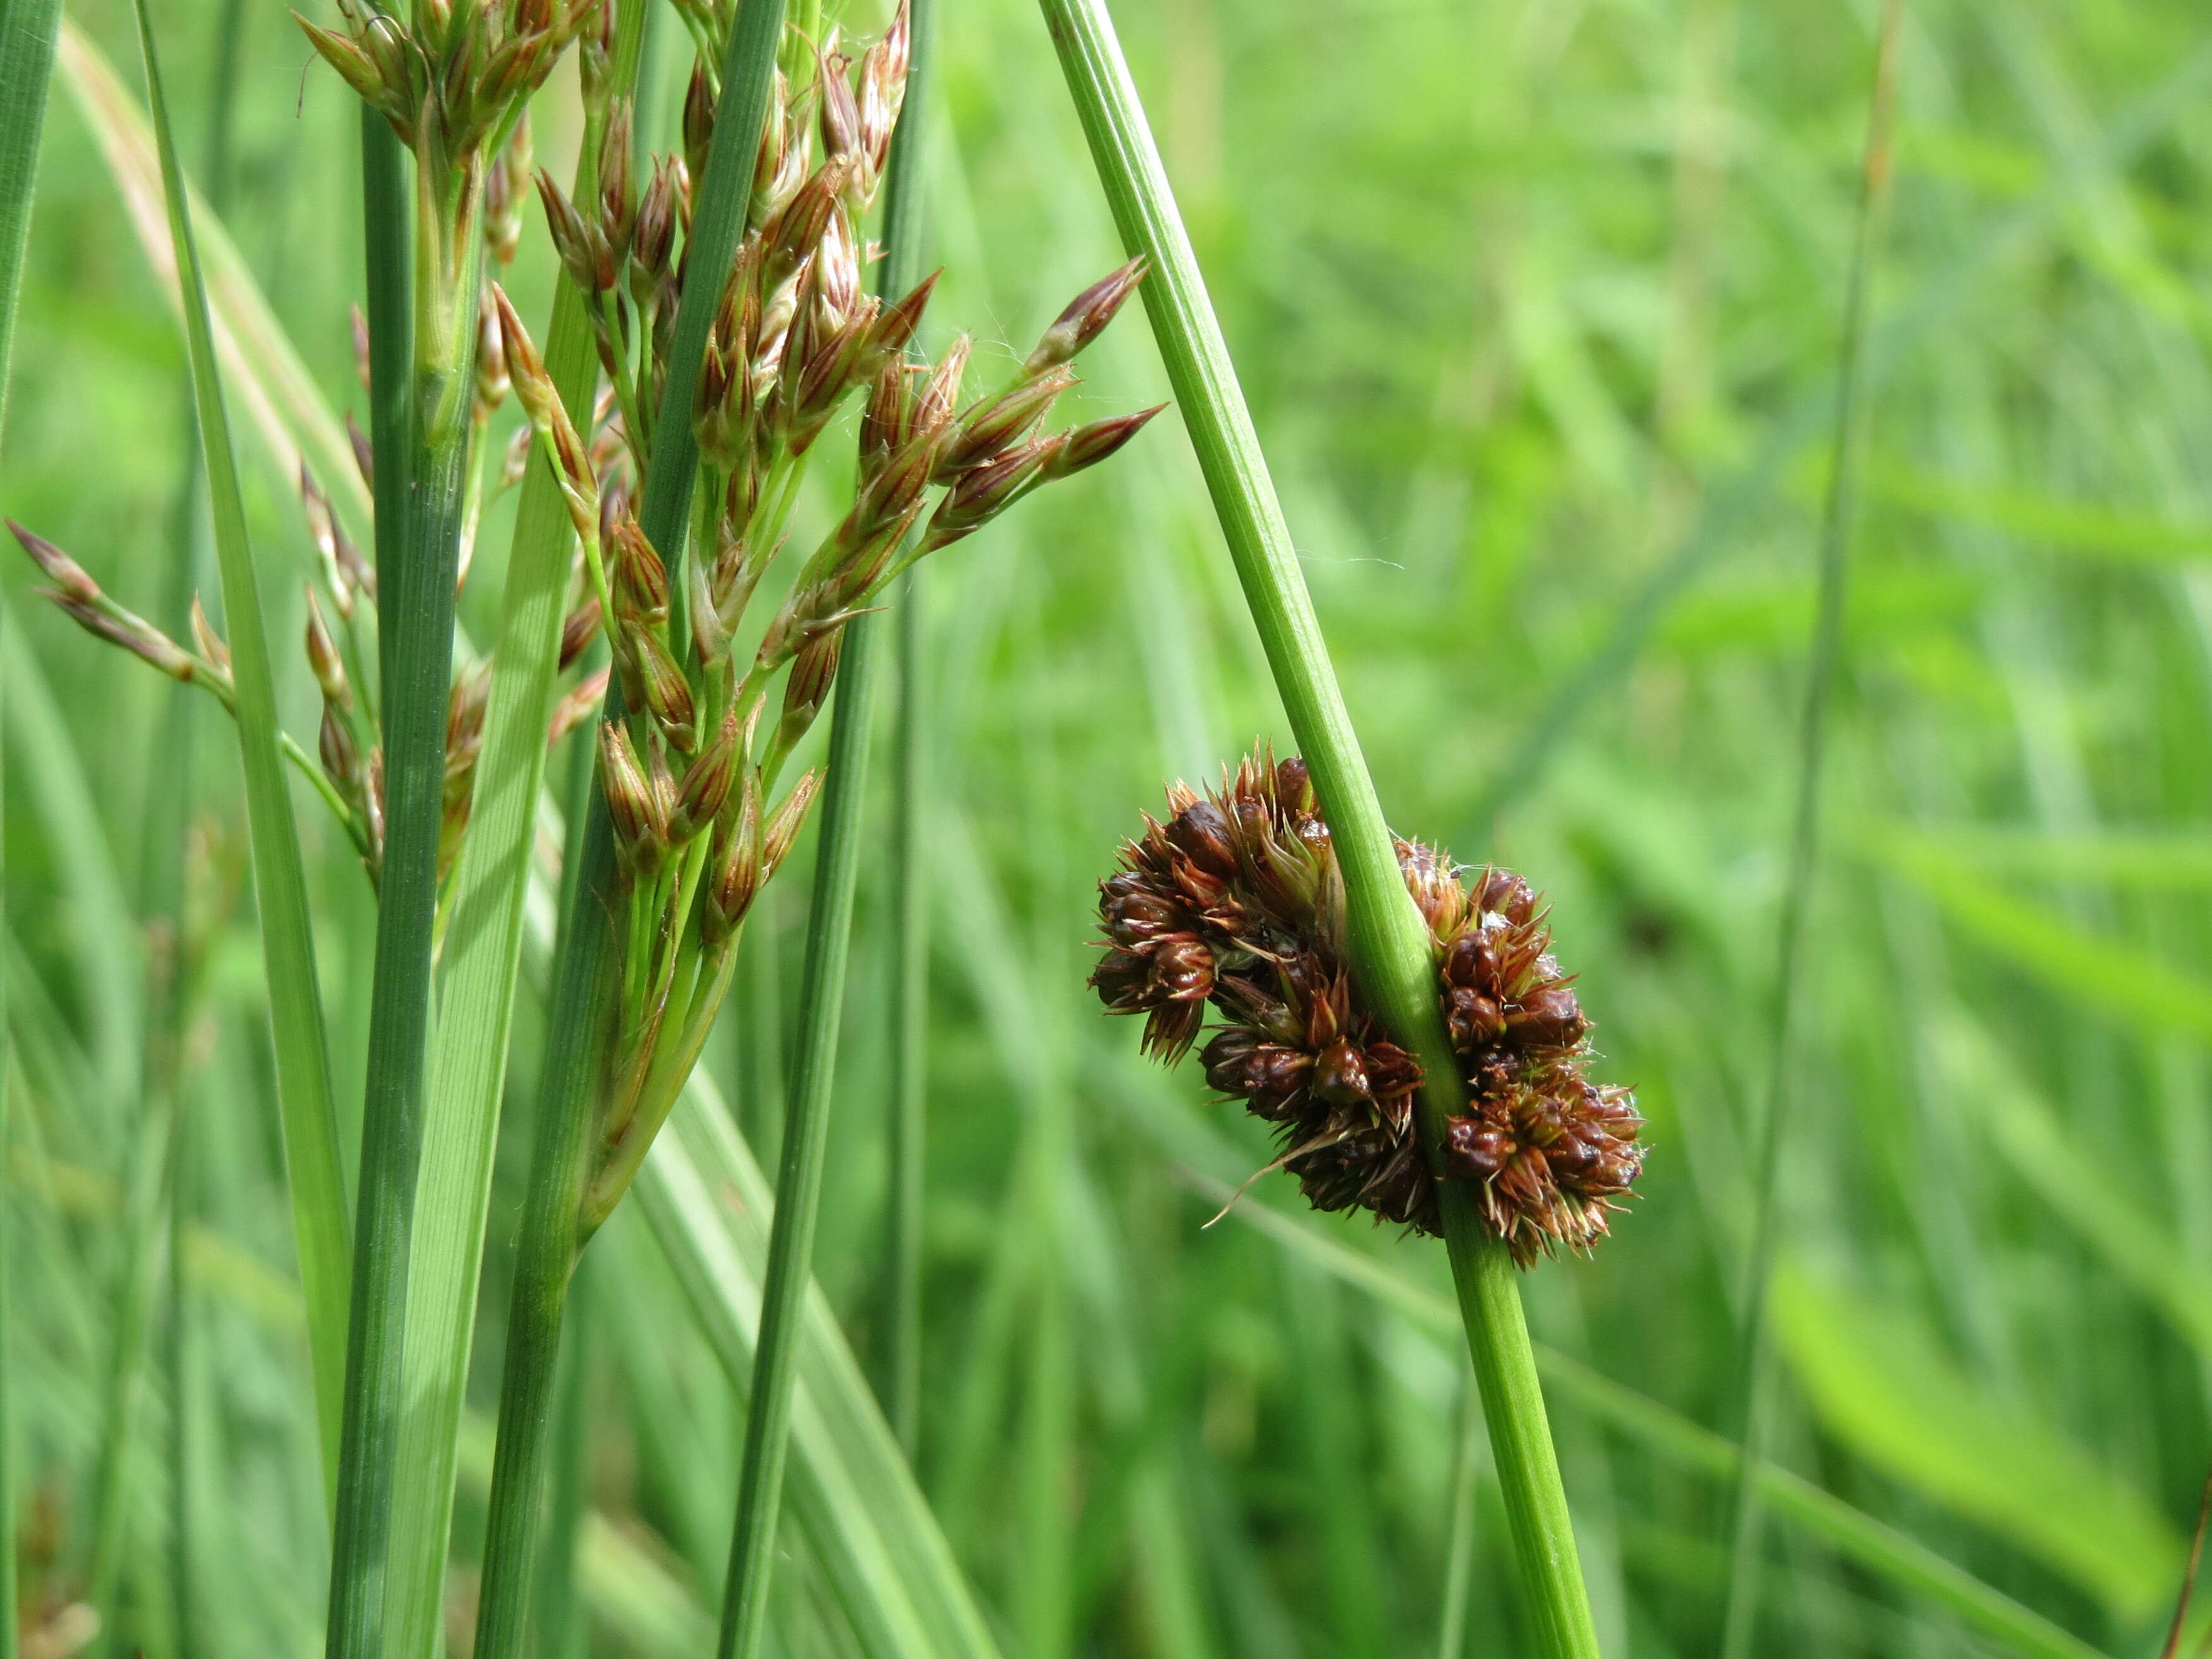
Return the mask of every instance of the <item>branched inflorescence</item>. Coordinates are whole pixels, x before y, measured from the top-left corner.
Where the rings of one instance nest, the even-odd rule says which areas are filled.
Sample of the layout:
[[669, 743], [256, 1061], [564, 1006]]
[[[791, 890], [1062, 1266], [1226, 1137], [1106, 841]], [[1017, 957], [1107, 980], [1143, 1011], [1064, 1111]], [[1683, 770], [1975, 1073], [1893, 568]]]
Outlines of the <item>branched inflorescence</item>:
[[1146, 1015], [1146, 1051], [1171, 1064], [1196, 1041], [1209, 1005], [1223, 1022], [1200, 1054], [1209, 1085], [1276, 1127], [1285, 1168], [1320, 1210], [1360, 1208], [1428, 1233], [1441, 1232], [1437, 1179], [1473, 1182], [1482, 1218], [1524, 1267], [1544, 1252], [1593, 1246], [1639, 1170], [1643, 1151], [1631, 1091], [1588, 1079], [1589, 1023], [1550, 951], [1551, 936], [1537, 896], [1519, 877], [1496, 867], [1469, 874], [1432, 848], [1400, 841], [1400, 867], [1434, 940], [1439, 993], [1466, 1093], [1465, 1110], [1449, 1118], [1433, 1164], [1415, 1122], [1422, 1068], [1363, 1006], [1348, 968], [1342, 878], [1303, 762], [1274, 763], [1262, 751], [1206, 796], [1178, 784], [1168, 792], [1170, 817], [1121, 848], [1122, 871], [1100, 884], [1107, 950], [1091, 981], [1109, 1010]]
[[[528, 332], [496, 283], [457, 287], [453, 303], [476, 323], [466, 442], [479, 451], [488, 421], [510, 392], [527, 418], [500, 471], [511, 487], [537, 447], [549, 461], [577, 539], [559, 665], [568, 673], [604, 639], [607, 665], [568, 682], [551, 715], [552, 741], [597, 718], [598, 763], [617, 848], [621, 987], [599, 1092], [582, 1229], [588, 1236], [619, 1200], [696, 1060], [729, 981], [740, 924], [800, 831], [818, 779], [782, 775], [831, 695], [846, 626], [915, 562], [977, 531], [1033, 490], [1108, 459], [1159, 411], [1156, 407], [1046, 433], [1053, 405], [1078, 382], [1071, 362], [1112, 320], [1143, 278], [1141, 260], [1115, 270], [1072, 301], [1002, 387], [963, 400], [964, 335], [931, 365], [914, 348], [937, 278], [887, 302], [865, 291], [862, 223], [884, 175], [907, 78], [907, 13], [857, 58], [790, 36], [799, 74], [776, 73], [739, 249], [727, 270], [690, 270], [693, 176], [704, 164], [718, 101], [712, 74], [733, 8], [701, 0], [681, 9], [701, 48], [683, 116], [684, 151], [633, 167], [631, 112], [607, 75], [612, 7], [601, 0], [510, 0], [466, 7], [417, 0], [408, 24], [346, 0], [341, 32], [308, 28], [317, 48], [408, 141], [420, 164], [453, 175], [424, 201], [441, 237], [481, 235], [498, 262], [513, 257], [530, 170], [521, 101], [569, 40], [580, 41], [587, 113], [603, 125], [597, 191], [574, 201], [542, 170], [534, 178], [565, 276], [584, 295], [605, 383], [588, 406], [566, 407]], [[285, 736], [284, 750], [342, 823], [375, 879], [383, 853], [384, 793], [374, 710], [376, 581], [321, 488], [301, 477], [322, 580], [309, 593], [305, 648], [325, 705], [315, 753]], [[700, 457], [684, 544], [654, 546], [631, 507], [636, 482], [647, 475], [686, 284], [710, 282], [716, 307], [689, 419]], [[59, 607], [94, 634], [232, 704], [228, 653], [195, 606], [193, 649], [115, 602], [59, 549], [18, 528]], [[849, 507], [792, 574], [769, 617], [748, 627], [750, 602], [778, 562], [802, 474], [818, 442], [857, 394], [858, 462]], [[488, 660], [460, 655], [450, 699], [441, 876], [450, 874], [466, 830], [490, 679]], [[379, 459], [356, 428], [355, 456], [366, 479]], [[472, 493], [463, 527], [462, 574], [477, 508]]]
[[[587, 1232], [611, 1212], [696, 1059], [729, 981], [739, 926], [795, 838], [817, 787], [811, 771], [787, 786], [781, 775], [830, 696], [847, 624], [914, 562], [977, 530], [1034, 489], [1103, 460], [1134, 436], [1157, 409], [1042, 434], [1050, 408], [1076, 381], [1068, 362], [1120, 310], [1142, 275], [1132, 262], [1077, 296], [1002, 390], [963, 404], [964, 337], [930, 366], [913, 349], [936, 278], [886, 302], [865, 291], [861, 223], [882, 178], [903, 94], [908, 37], [904, 10], [856, 61], [830, 35], [796, 88], [779, 73], [753, 176], [745, 233], [731, 269], [712, 273], [718, 300], [690, 418], [700, 459], [687, 556], [653, 545], [629, 507], [630, 481], [648, 474], [679, 303], [690, 282], [691, 182], [713, 131], [716, 93], [702, 59], [685, 103], [685, 155], [656, 159], [641, 193], [630, 186], [628, 111], [616, 106], [597, 200], [572, 202], [541, 172], [538, 184], [564, 270], [586, 295], [611, 397], [592, 443], [555, 393], [513, 312], [499, 299], [510, 377], [567, 494], [618, 693], [599, 731], [600, 767], [617, 842], [624, 959], [583, 1218]], [[792, 575], [785, 595], [755, 635], [746, 629], [750, 604], [781, 551], [799, 480], [815, 444], [858, 392], [858, 464], [849, 508]], [[687, 21], [709, 36], [728, 19], [696, 9]]]

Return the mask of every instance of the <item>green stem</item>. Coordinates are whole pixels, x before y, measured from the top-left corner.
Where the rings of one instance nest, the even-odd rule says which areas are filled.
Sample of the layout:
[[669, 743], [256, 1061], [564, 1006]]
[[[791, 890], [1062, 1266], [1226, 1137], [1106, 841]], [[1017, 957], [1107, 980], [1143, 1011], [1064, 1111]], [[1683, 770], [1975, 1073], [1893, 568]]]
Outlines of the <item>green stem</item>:
[[[468, 493], [468, 410], [475, 351], [481, 241], [473, 181], [455, 198], [419, 177], [416, 196], [413, 365], [404, 456], [405, 513], [396, 543], [380, 512], [377, 529], [386, 830], [372, 981], [343, 1433], [326, 1643], [329, 1659], [369, 1659], [382, 1653], [404, 1378], [404, 1337], [422, 1143], [458, 554]], [[395, 274], [380, 244], [393, 234], [386, 224], [370, 228], [372, 304]], [[386, 369], [372, 349], [372, 376]]]
[[[1126, 246], [1153, 266], [1142, 290], [1158, 342], [1294, 736], [1310, 771], [1345, 874], [1349, 958], [1367, 999], [1423, 1066], [1420, 1131], [1433, 1151], [1446, 1116], [1462, 1109], [1455, 1064], [1436, 996], [1431, 943], [1400, 873], [1394, 845], [1340, 693], [1279, 501], [1159, 156], [1102, 0], [1041, 0], [1094, 161]], [[1597, 1644], [1513, 1275], [1504, 1246], [1483, 1232], [1465, 1188], [1438, 1183], [1446, 1235], [1528, 1609], [1547, 1659], [1591, 1659]]]
[[1758, 1606], [1759, 1532], [1758, 1474], [1771, 1402], [1766, 1349], [1766, 1306], [1779, 1232], [1778, 1195], [1785, 1093], [1792, 1066], [1796, 994], [1804, 928], [1818, 859], [1822, 785], [1832, 691], [1842, 656], [1851, 530], [1856, 514], [1869, 274], [1878, 242], [1888, 178], [1900, 0], [1887, 0], [1880, 22], [1861, 182], [1839, 343], [1838, 384], [1820, 548], [1820, 599], [1800, 737], [1800, 763], [1790, 856], [1779, 926], [1769, 1069], [1758, 1129], [1753, 1226], [1735, 1382], [1741, 1419], [1740, 1448], [1731, 1510], [1730, 1562], [1721, 1650], [1724, 1659], [1741, 1659], [1751, 1651]]
[[849, 623], [837, 684], [806, 952], [801, 981], [799, 1043], [786, 1121], [749, 1407], [737, 1511], [717, 1652], [721, 1659], [752, 1659], [765, 1626], [772, 1548], [781, 1504], [800, 1319], [820, 1192], [853, 905], [861, 848], [860, 830], [880, 617], [868, 614]]
[[[889, 1165], [890, 1189], [887, 1237], [890, 1312], [886, 1411], [910, 1464], [917, 1456], [922, 1315], [922, 1233], [927, 1165], [927, 1025], [928, 1016], [928, 894], [921, 825], [929, 734], [925, 698], [922, 571], [917, 565], [904, 574], [898, 592], [891, 840], [891, 1006]], [[911, 285], [922, 264], [921, 157], [934, 55], [937, 0], [911, 0], [909, 68], [896, 161], [886, 180], [885, 225], [889, 240], [883, 288], [895, 296]]]
[[[848, 625], [836, 694], [807, 945], [801, 982], [799, 1048], [784, 1133], [731, 1553], [718, 1644], [720, 1659], [754, 1659], [765, 1631], [774, 1541], [781, 1513], [801, 1318], [818, 1207], [861, 842], [860, 828], [883, 617], [867, 613]], [[886, 192], [883, 289], [903, 295], [916, 279], [921, 234], [920, 138], [928, 34], [917, 27], [911, 36], [906, 112], [893, 137]]]
[[[454, 1475], [483, 1255], [538, 801], [548, 763], [544, 735], [551, 704], [575, 538], [557, 477], [542, 445], [532, 458], [515, 520], [469, 830], [453, 880], [453, 920], [441, 959], [439, 1013], [429, 1059], [432, 1112], [425, 1128], [403, 1356], [404, 1400], [387, 1601], [391, 1652], [408, 1659], [430, 1659], [438, 1644], [453, 1516]], [[558, 284], [543, 356], [558, 396], [571, 410], [589, 407], [596, 366], [586, 299], [573, 283]], [[629, 86], [646, 7], [629, 3], [618, 15], [612, 79], [617, 88]], [[596, 194], [600, 122], [592, 112], [580, 153], [574, 196], [588, 201]]]
[[[580, 1245], [580, 1212], [601, 1054], [618, 993], [621, 963], [613, 917], [626, 900], [616, 881], [614, 842], [603, 790], [594, 788], [552, 985], [549, 1050], [538, 1091], [539, 1118], [513, 1289], [475, 1648], [477, 1659], [519, 1659], [525, 1649], [550, 1467], [551, 1403], [567, 1288]], [[696, 190], [688, 268], [694, 276], [679, 303], [655, 444], [641, 494], [641, 528], [664, 559], [672, 588], [680, 588], [682, 547], [698, 455], [689, 417], [721, 282], [744, 230], [752, 171], [768, 106], [775, 51], [783, 19], [783, 0], [761, 0], [739, 9], [722, 68], [722, 92], [707, 166]], [[618, 689], [609, 691], [607, 716], [622, 715]]]
[[[0, 1659], [19, 1659], [19, 1627], [15, 1525], [15, 1453], [9, 1384], [12, 1366], [0, 1364]], [[0, 982], [0, 1166], [8, 1163], [9, 1147], [8, 1125], [13, 1050], [3, 982]], [[17, 1206], [0, 1203], [0, 1352], [15, 1352], [8, 1289], [11, 1273], [9, 1245], [9, 1219]], [[0, 835], [0, 922], [4, 922], [4, 835]], [[7, 362], [0, 359], [0, 406], [4, 404]], [[7, 649], [4, 620], [0, 620], [0, 660]], [[4, 794], [0, 793], [0, 826], [5, 823]], [[5, 87], [5, 64], [0, 61], [0, 87]], [[0, 283], [12, 277], [13, 271], [0, 270]], [[0, 351], [6, 349], [6, 341], [0, 338]], [[5, 40], [0, 40], [0, 52], [5, 52]]]
[[921, 826], [928, 726], [924, 699], [921, 571], [908, 572], [898, 600], [890, 876], [892, 1009], [887, 1280], [891, 1301], [885, 1407], [902, 1449], [912, 1463], [918, 1453], [922, 1332], [922, 1260], [927, 1143], [928, 894]]

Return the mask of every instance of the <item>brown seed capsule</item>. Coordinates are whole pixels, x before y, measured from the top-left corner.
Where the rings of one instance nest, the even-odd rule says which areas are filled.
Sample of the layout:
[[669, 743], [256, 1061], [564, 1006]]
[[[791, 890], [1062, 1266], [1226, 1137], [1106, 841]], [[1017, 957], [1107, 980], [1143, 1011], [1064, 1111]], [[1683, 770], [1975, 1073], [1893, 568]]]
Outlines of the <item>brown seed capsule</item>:
[[1172, 1060], [1198, 1029], [1197, 990], [1226, 1023], [1203, 1052], [1208, 1084], [1277, 1127], [1286, 1168], [1316, 1208], [1367, 1208], [1381, 1219], [1438, 1232], [1437, 1179], [1468, 1182], [1485, 1224], [1522, 1266], [1550, 1250], [1586, 1249], [1601, 1237], [1641, 1166], [1640, 1123], [1628, 1091], [1589, 1081], [1588, 1019], [1553, 958], [1540, 902], [1517, 876], [1486, 870], [1462, 886], [1463, 872], [1436, 849], [1401, 841], [1397, 856], [1437, 948], [1437, 981], [1467, 1108], [1449, 1119], [1434, 1168], [1415, 1128], [1413, 1099], [1423, 1079], [1419, 1063], [1389, 1040], [1355, 994], [1344, 958], [1344, 885], [1304, 766], [1272, 764], [1263, 751], [1208, 797], [1172, 789], [1170, 817], [1122, 848], [1123, 870], [1102, 884], [1100, 909], [1109, 943], [1091, 981], [1108, 1009], [1145, 1015], [1146, 1049]]

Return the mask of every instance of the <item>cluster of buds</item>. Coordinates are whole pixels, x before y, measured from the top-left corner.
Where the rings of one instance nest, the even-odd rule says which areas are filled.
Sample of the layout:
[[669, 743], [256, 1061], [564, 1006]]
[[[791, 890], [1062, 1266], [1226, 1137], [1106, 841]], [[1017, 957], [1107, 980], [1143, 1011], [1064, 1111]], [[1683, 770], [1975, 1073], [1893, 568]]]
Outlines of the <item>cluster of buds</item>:
[[1343, 880], [1303, 762], [1275, 763], [1262, 750], [1205, 797], [1179, 785], [1169, 791], [1170, 817], [1121, 848], [1122, 870], [1100, 884], [1106, 952], [1090, 981], [1110, 1011], [1145, 1014], [1146, 1050], [1171, 1064], [1194, 1042], [1209, 1005], [1224, 1021], [1200, 1054], [1208, 1084], [1275, 1127], [1283, 1151], [1271, 1167], [1289, 1170], [1316, 1209], [1368, 1208], [1381, 1219], [1438, 1234], [1437, 1179], [1471, 1182], [1483, 1220], [1522, 1266], [1554, 1249], [1589, 1249], [1641, 1169], [1640, 1125], [1630, 1091], [1589, 1081], [1589, 1024], [1554, 957], [1540, 901], [1522, 878], [1496, 867], [1470, 873], [1420, 843], [1397, 842], [1400, 865], [1435, 945], [1438, 990], [1464, 1086], [1464, 1109], [1447, 1118], [1439, 1158], [1432, 1164], [1415, 1122], [1422, 1068], [1362, 1004], [1346, 960]]
[[[618, 1200], [690, 1069], [726, 990], [742, 921], [797, 836], [816, 789], [811, 772], [788, 784], [784, 774], [832, 693], [847, 624], [915, 561], [975, 531], [1036, 487], [1103, 460], [1136, 434], [1155, 410], [1039, 435], [1054, 403], [1076, 382], [1069, 365], [1135, 291], [1142, 266], [1127, 265], [1076, 298], [1004, 388], [963, 404], [964, 337], [932, 366], [914, 351], [935, 277], [888, 303], [864, 291], [860, 224], [882, 177], [904, 88], [908, 19], [902, 7], [883, 40], [851, 58], [830, 37], [797, 89], [779, 75], [739, 249], [729, 268], [695, 276], [714, 283], [715, 311], [690, 416], [701, 459], [688, 556], [653, 544], [631, 513], [623, 479], [647, 471], [674, 319], [687, 283], [691, 163], [672, 155], [653, 161], [643, 195], [632, 198], [626, 112], [613, 110], [598, 199], [574, 203], [541, 173], [538, 186], [566, 274], [589, 298], [617, 415], [586, 422], [565, 410], [513, 309], [495, 298], [509, 380], [564, 492], [587, 574], [578, 616], [594, 607], [619, 697], [599, 732], [600, 769], [617, 852], [624, 974], [601, 1094], [586, 1225], [596, 1225]], [[765, 622], [748, 622], [752, 599], [779, 556], [799, 478], [819, 440], [860, 393], [859, 458], [850, 507], [791, 578], [787, 594]], [[686, 144], [702, 156], [714, 97], [702, 71], [686, 100]], [[617, 426], [623, 453], [611, 473], [604, 440]]]
[[611, 26], [611, 6], [592, 0], [415, 0], [406, 21], [365, 0], [336, 0], [342, 26], [334, 31], [297, 19], [317, 52], [389, 124], [426, 168], [467, 172], [477, 167], [488, 143], [504, 134], [569, 45], [595, 20], [602, 30]]

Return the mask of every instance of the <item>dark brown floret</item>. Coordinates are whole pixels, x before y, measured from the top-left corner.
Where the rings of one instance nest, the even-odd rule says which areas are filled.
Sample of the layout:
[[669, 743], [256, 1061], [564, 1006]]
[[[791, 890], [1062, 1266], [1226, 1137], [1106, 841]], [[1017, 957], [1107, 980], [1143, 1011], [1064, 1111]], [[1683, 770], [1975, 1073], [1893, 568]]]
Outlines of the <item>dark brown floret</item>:
[[1434, 1234], [1441, 1230], [1436, 1180], [1469, 1182], [1486, 1223], [1524, 1266], [1544, 1252], [1593, 1246], [1641, 1167], [1640, 1121], [1630, 1091], [1588, 1080], [1589, 1022], [1555, 958], [1540, 900], [1520, 877], [1494, 867], [1468, 875], [1437, 848], [1399, 842], [1400, 866], [1436, 944], [1439, 996], [1466, 1090], [1466, 1111], [1449, 1118], [1437, 1170], [1423, 1152], [1414, 1119], [1421, 1067], [1357, 1001], [1345, 962], [1343, 885], [1304, 763], [1275, 763], [1262, 750], [1205, 797], [1179, 785], [1168, 791], [1169, 817], [1121, 848], [1122, 870], [1100, 884], [1105, 953], [1091, 981], [1110, 1011], [1146, 1015], [1146, 1049], [1170, 1064], [1194, 1042], [1209, 1004], [1223, 1021], [1200, 1054], [1208, 1085], [1276, 1127], [1285, 1168], [1318, 1209], [1366, 1208], [1381, 1218]]

